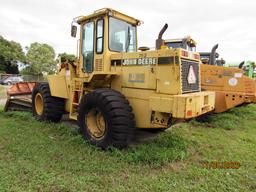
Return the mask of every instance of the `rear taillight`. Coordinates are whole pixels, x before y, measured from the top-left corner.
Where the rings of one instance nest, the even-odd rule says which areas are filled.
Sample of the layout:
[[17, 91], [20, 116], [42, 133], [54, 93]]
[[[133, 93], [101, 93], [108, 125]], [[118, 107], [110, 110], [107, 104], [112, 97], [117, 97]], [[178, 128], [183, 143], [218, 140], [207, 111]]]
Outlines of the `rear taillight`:
[[188, 116], [186, 117], [191, 117], [193, 113], [192, 114], [192, 110], [188, 110], [186, 114]]
[[195, 59], [199, 60], [200, 58], [199, 54], [194, 54], [194, 59]]
[[183, 50], [182, 49], [181, 55], [184, 57], [188, 57], [188, 55], [189, 55], [187, 51]]

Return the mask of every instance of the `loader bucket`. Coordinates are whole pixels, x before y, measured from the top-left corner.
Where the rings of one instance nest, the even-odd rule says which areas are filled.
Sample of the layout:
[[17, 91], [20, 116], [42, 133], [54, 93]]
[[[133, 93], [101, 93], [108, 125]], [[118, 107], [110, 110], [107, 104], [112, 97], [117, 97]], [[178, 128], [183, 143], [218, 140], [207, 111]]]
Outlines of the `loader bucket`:
[[15, 110], [30, 111], [32, 107], [32, 102], [31, 98], [33, 89], [37, 84], [36, 82], [19, 82], [10, 87], [7, 91], [7, 96], [8, 96], [4, 109], [4, 111]]

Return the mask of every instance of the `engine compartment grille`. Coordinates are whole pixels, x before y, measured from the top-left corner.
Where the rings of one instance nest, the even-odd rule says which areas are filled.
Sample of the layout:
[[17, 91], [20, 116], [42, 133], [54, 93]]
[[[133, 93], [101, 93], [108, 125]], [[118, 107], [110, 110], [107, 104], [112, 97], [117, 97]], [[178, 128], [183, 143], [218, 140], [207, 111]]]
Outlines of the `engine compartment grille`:
[[[200, 84], [199, 77], [199, 62], [186, 60], [182, 59], [181, 62], [181, 73], [182, 89], [182, 93], [184, 93], [195, 92], [200, 91], [200, 87], [199, 82]], [[193, 79], [195, 76], [195, 82], [189, 82], [188, 78], [188, 76], [192, 74], [188, 74], [191, 73], [193, 73]], [[191, 68], [193, 69], [190, 69]]]
[[103, 71], [103, 66], [102, 59], [95, 59], [95, 69], [93, 70], [98, 71]]

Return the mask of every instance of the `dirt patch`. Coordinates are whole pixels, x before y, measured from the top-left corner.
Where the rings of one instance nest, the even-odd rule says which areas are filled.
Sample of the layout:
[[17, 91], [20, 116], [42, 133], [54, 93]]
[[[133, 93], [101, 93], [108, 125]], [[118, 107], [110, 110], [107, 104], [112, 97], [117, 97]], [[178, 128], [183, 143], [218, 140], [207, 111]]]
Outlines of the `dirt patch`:
[[9, 87], [5, 86], [0, 85], [0, 100], [3, 99], [5, 99], [7, 97], [6, 92], [8, 88]]
[[0, 99], [0, 105], [5, 105], [6, 101], [6, 99]]
[[9, 87], [5, 86], [0, 85], [0, 105], [4, 105], [6, 102], [7, 97], [6, 92], [8, 88]]

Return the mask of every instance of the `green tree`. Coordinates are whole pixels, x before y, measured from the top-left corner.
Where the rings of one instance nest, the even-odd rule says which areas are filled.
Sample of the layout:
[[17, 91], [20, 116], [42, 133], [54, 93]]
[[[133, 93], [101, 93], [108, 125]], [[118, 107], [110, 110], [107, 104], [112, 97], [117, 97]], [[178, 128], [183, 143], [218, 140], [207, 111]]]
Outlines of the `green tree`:
[[73, 54], [68, 54], [64, 52], [65, 53], [62, 53], [58, 54], [58, 58], [60, 58], [61, 62], [60, 60], [61, 63], [65, 62], [74, 63], [76, 60], [77, 59], [75, 55]]
[[26, 59], [27, 63], [27, 67], [23, 70], [23, 74], [28, 74], [41, 75], [44, 73], [52, 74], [56, 72], [57, 68], [57, 63], [55, 59], [55, 53], [54, 48], [47, 44], [43, 44], [35, 42], [34, 41], [27, 49]]
[[19, 73], [18, 66], [18, 62], [20, 62], [24, 63], [25, 61], [25, 55], [21, 46], [18, 42], [13, 41], [9, 41], [0, 36], [0, 71], [4, 71], [4, 72], [13, 74], [17, 74]]

